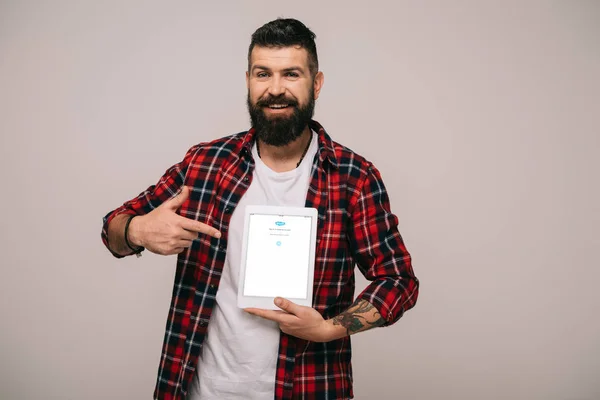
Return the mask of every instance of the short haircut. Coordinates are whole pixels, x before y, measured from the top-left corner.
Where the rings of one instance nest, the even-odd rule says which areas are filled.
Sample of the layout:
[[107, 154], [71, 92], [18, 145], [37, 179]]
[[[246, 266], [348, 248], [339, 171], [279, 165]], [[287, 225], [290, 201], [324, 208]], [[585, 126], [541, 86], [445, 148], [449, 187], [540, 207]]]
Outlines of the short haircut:
[[250, 72], [251, 56], [252, 51], [255, 46], [264, 47], [282, 47], [299, 46], [307, 50], [309, 68], [313, 78], [318, 71], [318, 59], [315, 41], [316, 35], [307, 27], [301, 22], [295, 19], [287, 19], [279, 18], [269, 22], [259, 28], [252, 34], [251, 41], [248, 52], [248, 69]]

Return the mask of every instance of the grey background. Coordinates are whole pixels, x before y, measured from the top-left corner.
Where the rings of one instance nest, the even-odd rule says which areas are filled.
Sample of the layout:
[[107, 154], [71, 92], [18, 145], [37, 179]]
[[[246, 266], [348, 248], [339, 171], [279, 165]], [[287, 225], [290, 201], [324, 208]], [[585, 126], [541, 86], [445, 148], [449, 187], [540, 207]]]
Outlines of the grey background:
[[101, 216], [153, 183], [195, 143], [248, 129], [244, 75], [250, 34], [259, 26], [280, 15], [299, 18], [315, 31], [325, 83], [315, 115], [335, 139], [371, 159], [381, 171], [422, 286], [419, 304], [394, 326], [357, 335], [354, 339], [355, 394], [360, 399], [600, 399], [599, 247], [600, 49], [600, 1], [508, 1], [282, 2], [0, 1], [0, 165], [3, 172], [0, 301], [0, 399], [140, 399], [152, 396], [174, 274], [174, 258], [151, 255], [118, 261], [112, 258], [100, 242]]

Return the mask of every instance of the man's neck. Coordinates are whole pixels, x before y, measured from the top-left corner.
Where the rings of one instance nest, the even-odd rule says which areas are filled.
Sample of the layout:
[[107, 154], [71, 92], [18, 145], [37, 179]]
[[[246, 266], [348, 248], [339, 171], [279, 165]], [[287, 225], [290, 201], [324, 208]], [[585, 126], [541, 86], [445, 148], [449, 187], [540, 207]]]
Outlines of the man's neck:
[[307, 126], [299, 137], [289, 144], [282, 146], [272, 146], [259, 139], [257, 144], [260, 150], [260, 158], [267, 166], [276, 172], [283, 172], [291, 170], [297, 167], [297, 164], [301, 159], [311, 139], [312, 133], [311, 129]]

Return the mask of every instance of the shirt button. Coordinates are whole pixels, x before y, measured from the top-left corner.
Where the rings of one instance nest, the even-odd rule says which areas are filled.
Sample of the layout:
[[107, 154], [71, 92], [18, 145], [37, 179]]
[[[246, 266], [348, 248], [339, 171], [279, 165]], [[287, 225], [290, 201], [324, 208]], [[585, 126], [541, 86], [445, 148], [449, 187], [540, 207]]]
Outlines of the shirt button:
[[249, 181], [249, 177], [245, 176], [243, 179], [244, 182], [248, 182]]
[[226, 213], [230, 213], [231, 211], [231, 207], [226, 207], [224, 211]]

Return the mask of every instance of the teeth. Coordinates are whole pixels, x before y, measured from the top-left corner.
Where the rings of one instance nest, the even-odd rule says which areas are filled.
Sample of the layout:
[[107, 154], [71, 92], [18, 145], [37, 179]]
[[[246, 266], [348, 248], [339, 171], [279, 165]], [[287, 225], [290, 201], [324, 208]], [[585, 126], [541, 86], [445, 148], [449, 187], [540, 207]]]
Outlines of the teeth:
[[271, 105], [268, 107], [273, 108], [284, 108], [288, 106], [288, 104], [281, 105], [281, 104], [279, 105]]

